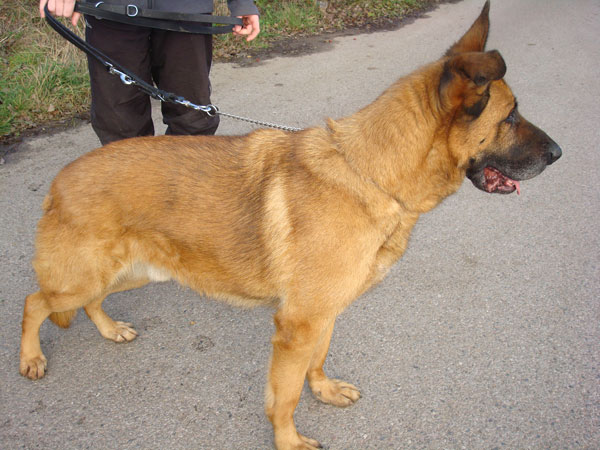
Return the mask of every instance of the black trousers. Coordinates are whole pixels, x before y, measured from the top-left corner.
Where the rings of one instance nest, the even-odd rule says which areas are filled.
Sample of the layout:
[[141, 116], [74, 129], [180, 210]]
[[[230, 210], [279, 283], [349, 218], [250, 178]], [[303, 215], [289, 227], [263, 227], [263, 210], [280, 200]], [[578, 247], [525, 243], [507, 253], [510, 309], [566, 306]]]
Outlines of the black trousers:
[[[87, 16], [86, 41], [150, 84], [155, 83], [160, 89], [177, 94], [196, 104], [209, 105], [211, 89], [209, 75], [212, 59], [212, 35], [184, 33], [133, 26]], [[103, 145], [113, 141], [131, 137], [154, 135], [154, 128], [151, 116], [150, 97], [134, 87], [123, 84], [118, 76], [109, 74], [103, 65], [93, 58], [88, 57], [92, 99], [91, 110], [92, 126]], [[161, 105], [163, 121], [167, 126], [166, 134], [183, 135], [207, 135], [215, 133], [219, 123], [219, 116], [209, 117], [205, 113], [164, 101]]]

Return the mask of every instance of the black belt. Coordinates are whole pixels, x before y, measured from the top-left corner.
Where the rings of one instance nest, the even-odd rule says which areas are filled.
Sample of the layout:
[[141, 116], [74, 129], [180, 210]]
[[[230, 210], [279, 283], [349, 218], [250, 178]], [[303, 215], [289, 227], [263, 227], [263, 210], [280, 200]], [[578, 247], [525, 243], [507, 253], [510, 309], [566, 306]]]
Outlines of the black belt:
[[[142, 8], [132, 4], [128, 5], [120, 5], [108, 4], [102, 1], [96, 2], [76, 1], [74, 11], [104, 19], [139, 26], [181, 32], [204, 34], [222, 34], [231, 32], [234, 25], [243, 25], [242, 19], [234, 17], [215, 16], [208, 14], [190, 14], [162, 11], [152, 9]], [[226, 25], [223, 26], [206, 26], [213, 23]]]

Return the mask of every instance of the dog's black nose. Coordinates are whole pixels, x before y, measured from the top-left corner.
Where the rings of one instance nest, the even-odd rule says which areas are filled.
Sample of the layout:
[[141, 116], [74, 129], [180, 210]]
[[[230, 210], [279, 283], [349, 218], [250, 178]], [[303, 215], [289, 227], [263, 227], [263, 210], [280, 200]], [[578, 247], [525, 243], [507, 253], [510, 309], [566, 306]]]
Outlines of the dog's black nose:
[[561, 156], [562, 155], [562, 151], [560, 147], [554, 142], [553, 141], [549, 141], [546, 145], [546, 152], [547, 164], [549, 165], [553, 163], [558, 160]]

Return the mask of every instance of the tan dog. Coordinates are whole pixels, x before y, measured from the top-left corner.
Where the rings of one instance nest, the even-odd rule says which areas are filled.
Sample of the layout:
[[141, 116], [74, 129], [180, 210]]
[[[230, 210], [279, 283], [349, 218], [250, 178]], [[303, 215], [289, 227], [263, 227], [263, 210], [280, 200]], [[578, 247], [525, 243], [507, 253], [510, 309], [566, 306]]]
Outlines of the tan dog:
[[352, 116], [328, 123], [327, 128], [313, 128], [294, 133], [261, 129], [243, 137], [161, 137], [124, 140], [93, 151], [65, 167], [55, 179], [43, 206], [45, 213], [39, 223], [34, 264], [41, 290], [27, 297], [24, 309], [20, 372], [33, 380], [44, 376], [47, 362], [40, 348], [39, 329], [46, 317], [65, 328], [81, 306], [104, 337], [118, 342], [131, 341], [137, 334], [128, 323], [114, 322], [100, 307], [108, 294], [171, 278], [204, 294], [244, 305], [272, 304], [276, 307], [272, 357], [266, 392], [266, 412], [273, 425], [277, 449], [313, 449], [320, 444], [297, 433], [292, 417], [306, 377], [314, 394], [324, 402], [346, 407], [361, 396], [356, 386], [326, 377], [323, 368], [336, 316], [366, 290], [381, 280], [404, 251], [412, 228], [419, 217], [459, 188], [466, 174], [480, 190], [507, 193], [520, 189], [518, 180], [532, 178], [561, 156], [561, 150], [549, 137], [518, 114], [514, 97], [504, 80], [505, 64], [498, 51], [484, 52], [489, 23], [487, 2], [480, 16], [465, 35], [441, 59], [399, 80], [373, 103]]

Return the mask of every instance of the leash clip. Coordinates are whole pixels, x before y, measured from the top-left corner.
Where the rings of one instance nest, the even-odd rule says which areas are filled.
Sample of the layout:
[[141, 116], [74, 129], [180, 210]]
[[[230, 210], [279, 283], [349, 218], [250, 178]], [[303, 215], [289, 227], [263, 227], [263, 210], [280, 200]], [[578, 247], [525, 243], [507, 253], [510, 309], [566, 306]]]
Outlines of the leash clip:
[[112, 65], [111, 64], [108, 68], [109, 73], [115, 75], [119, 76], [122, 83], [126, 85], [131, 85], [136, 83], [135, 80], [128, 75], [121, 71], [117, 69]]
[[219, 113], [219, 109], [215, 105], [211, 104], [207, 105], [199, 105], [195, 104], [184, 98], [180, 97], [176, 97], [171, 100], [176, 103], [184, 106], [190, 108], [201, 111], [205, 113], [210, 117], [216, 116], [215, 114]]

